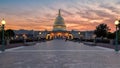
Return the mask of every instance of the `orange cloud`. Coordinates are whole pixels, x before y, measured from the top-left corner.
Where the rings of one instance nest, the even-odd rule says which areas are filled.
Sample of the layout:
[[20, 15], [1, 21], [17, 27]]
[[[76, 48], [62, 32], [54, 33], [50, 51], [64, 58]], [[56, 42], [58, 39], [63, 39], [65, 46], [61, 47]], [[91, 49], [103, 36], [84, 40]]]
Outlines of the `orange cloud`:
[[14, 30], [18, 29], [39, 30], [43, 30], [47, 29], [48, 30], [52, 30], [52, 27], [54, 23], [55, 17], [57, 17], [58, 12], [58, 8], [59, 10], [61, 7], [62, 12], [62, 15], [64, 19], [67, 26], [67, 29], [70, 30], [74, 29], [77, 30], [94, 30], [96, 26], [100, 24], [101, 23], [106, 23], [110, 27], [111, 31], [114, 31], [115, 29], [114, 22], [117, 17], [120, 17], [120, 9], [119, 11], [120, 7], [119, 1], [107, 0], [104, 1], [104, 4], [102, 1], [98, 0], [94, 1], [95, 0], [70, 0], [72, 1], [66, 0], [57, 0], [54, 2], [51, 1], [45, 2], [42, 3], [41, 1], [37, 2], [31, 2], [29, 6], [25, 3], [23, 4], [24, 1], [19, 3], [19, 6], [18, 6], [15, 4], [7, 4], [4, 5], [0, 4], [0, 9], [3, 9], [1, 10], [0, 11], [0, 17], [4, 17], [7, 23], [6, 25], [6, 29], [14, 29]]

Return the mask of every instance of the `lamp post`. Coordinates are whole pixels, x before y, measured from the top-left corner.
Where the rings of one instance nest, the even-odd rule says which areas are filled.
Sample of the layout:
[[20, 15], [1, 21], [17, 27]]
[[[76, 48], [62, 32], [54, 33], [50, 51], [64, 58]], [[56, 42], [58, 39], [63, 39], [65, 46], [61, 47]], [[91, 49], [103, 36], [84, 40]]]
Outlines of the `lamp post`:
[[24, 44], [26, 44], [27, 37], [26, 34], [23, 34]]
[[82, 33], [78, 32], [79, 38], [80, 36], [80, 34]]
[[94, 41], [93, 39], [94, 42], [95, 47], [96, 45], [96, 35], [94, 33], [93, 37]]
[[41, 35], [41, 32], [39, 32], [39, 35]]
[[39, 39], [41, 42], [41, 34], [43, 33], [39, 32]]
[[79, 35], [82, 33], [78, 32]]
[[115, 23], [116, 27], [116, 31], [115, 44], [115, 51], [118, 52], [119, 51], [118, 46], [118, 25], [120, 24], [120, 20], [116, 20]]
[[1, 51], [5, 51], [5, 45], [4, 32], [4, 27], [6, 23], [4, 19], [3, 19], [1, 23], [2, 24], [1, 29], [2, 27], [2, 44]]
[[80, 35], [82, 33], [78, 32], [79, 38], [80, 39], [79, 44], [81, 40]]

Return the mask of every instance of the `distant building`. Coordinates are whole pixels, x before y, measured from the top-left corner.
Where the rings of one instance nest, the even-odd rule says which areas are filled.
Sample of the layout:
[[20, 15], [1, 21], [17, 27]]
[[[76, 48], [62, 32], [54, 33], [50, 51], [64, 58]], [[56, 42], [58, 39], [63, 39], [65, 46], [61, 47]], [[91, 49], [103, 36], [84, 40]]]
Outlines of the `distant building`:
[[83, 31], [81, 32], [84, 39], [93, 39], [94, 33], [94, 31]]
[[80, 34], [78, 34], [82, 32], [73, 30], [69, 32], [73, 35], [74, 38], [80, 38]]
[[78, 38], [81, 39], [79, 38], [88, 39], [93, 39], [94, 31], [77, 31], [74, 30], [70, 31], [74, 38]]
[[25, 36], [28, 38], [32, 38], [37, 36], [39, 33], [39, 31], [29, 30], [19, 29], [21, 30], [14, 30], [14, 32], [16, 36], [14, 36], [18, 38], [19, 36], [19, 40], [21, 37], [21, 39]]

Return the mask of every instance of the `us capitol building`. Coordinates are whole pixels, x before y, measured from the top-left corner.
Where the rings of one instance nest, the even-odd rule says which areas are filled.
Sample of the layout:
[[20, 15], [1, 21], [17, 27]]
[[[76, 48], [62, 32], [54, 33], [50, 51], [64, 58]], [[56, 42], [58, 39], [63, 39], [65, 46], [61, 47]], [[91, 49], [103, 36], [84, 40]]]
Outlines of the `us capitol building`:
[[16, 37], [19, 37], [20, 35], [20, 37], [25, 35], [27, 38], [32, 37], [42, 39], [51, 39], [49, 40], [54, 39], [75, 39], [75, 38], [79, 39], [77, 38], [81, 39], [79, 38], [89, 39], [93, 38], [93, 31], [79, 31], [73, 30], [69, 31], [65, 28], [68, 28], [66, 27], [64, 19], [61, 14], [61, 10], [59, 8], [58, 15], [55, 20], [53, 25], [53, 29], [50, 31], [46, 30], [42, 31], [26, 30], [22, 29], [24, 30], [14, 30], [14, 31], [16, 35]]
[[46, 36], [46, 39], [51, 39], [58, 38], [62, 38], [73, 39], [73, 35], [70, 33], [71, 32], [66, 30], [66, 26], [64, 20], [64, 19], [61, 14], [61, 10], [59, 9], [58, 15], [55, 20], [54, 22], [53, 29], [53, 30], [48, 32]]
[[66, 27], [67, 28], [65, 24], [64, 18], [63, 18], [61, 14], [61, 10], [59, 8], [58, 15], [55, 20], [54, 22], [53, 29], [50, 31], [46, 31], [48, 30], [42, 31], [40, 32], [40, 36], [41, 38], [52, 39], [58, 39], [56, 38], [60, 39], [59, 38], [65, 39], [63, 38], [67, 39], [66, 38], [68, 39], [79, 38], [84, 38], [82, 37], [87, 38], [92, 38], [93, 32], [94, 31], [73, 31], [75, 30], [67, 31]]

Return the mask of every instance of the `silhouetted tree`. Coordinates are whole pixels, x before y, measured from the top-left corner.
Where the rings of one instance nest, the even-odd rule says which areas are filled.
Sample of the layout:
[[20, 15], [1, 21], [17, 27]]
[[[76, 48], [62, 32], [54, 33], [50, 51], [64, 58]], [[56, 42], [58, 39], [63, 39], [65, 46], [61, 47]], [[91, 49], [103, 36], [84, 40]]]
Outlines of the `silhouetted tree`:
[[13, 30], [11, 29], [9, 29], [5, 31], [5, 38], [7, 42], [7, 46], [12, 38], [13, 36], [14, 38], [15, 34]]
[[2, 40], [2, 31], [0, 29], [0, 40]]
[[2, 39], [2, 35], [1, 24], [0, 27], [0, 42]]
[[15, 36], [15, 34], [13, 30], [11, 29], [9, 29], [5, 31], [5, 37], [9, 39], [10, 39]]
[[[118, 24], [118, 27], [120, 31], [120, 24]], [[120, 20], [119, 21], [120, 23]]]
[[[118, 33], [118, 40], [120, 40], [120, 30], [117, 31]], [[114, 39], [116, 37], [116, 30], [114, 33]]]
[[115, 39], [115, 33], [108, 32], [107, 37], [109, 39]]
[[107, 35], [110, 29], [109, 28], [107, 25], [107, 24], [102, 23], [104, 24], [100, 24], [95, 28], [97, 29], [93, 32], [95, 33], [97, 37], [101, 37], [103, 40], [103, 37], [107, 37]]

